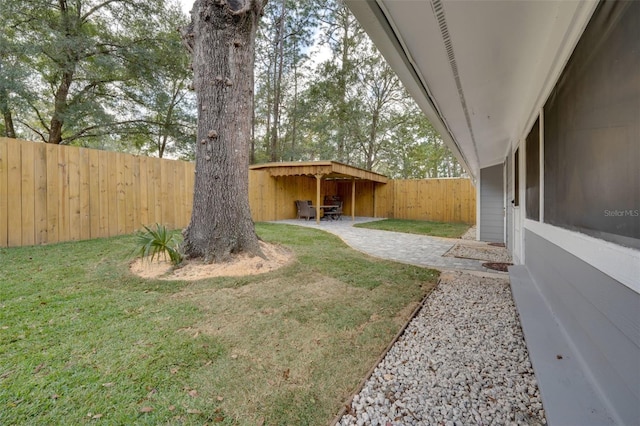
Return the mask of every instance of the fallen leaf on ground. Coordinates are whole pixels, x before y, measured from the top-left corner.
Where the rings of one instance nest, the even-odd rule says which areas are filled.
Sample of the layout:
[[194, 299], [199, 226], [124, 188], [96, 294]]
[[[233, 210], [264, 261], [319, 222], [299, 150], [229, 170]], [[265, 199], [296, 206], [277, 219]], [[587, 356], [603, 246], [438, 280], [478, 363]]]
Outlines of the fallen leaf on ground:
[[195, 409], [188, 409], [187, 412], [189, 414], [201, 414], [203, 413], [199, 410]]
[[176, 405], [170, 405], [168, 408], [169, 411], [174, 411], [176, 407], [174, 406]]
[[107, 383], [103, 383], [102, 386], [105, 387], [110, 387], [114, 386], [114, 383], [113, 382], [109, 382]]
[[102, 418], [103, 415], [101, 414], [96, 414], [91, 417], [93, 419], [98, 419]]
[[198, 394], [197, 390], [193, 389], [188, 392], [188, 395], [192, 397], [196, 397]]
[[145, 406], [140, 409], [141, 414], [142, 413], [148, 413], [153, 411], [153, 408], [148, 406]]
[[217, 399], [219, 401], [223, 401], [224, 399], [224, 397], [220, 396], [218, 396]]

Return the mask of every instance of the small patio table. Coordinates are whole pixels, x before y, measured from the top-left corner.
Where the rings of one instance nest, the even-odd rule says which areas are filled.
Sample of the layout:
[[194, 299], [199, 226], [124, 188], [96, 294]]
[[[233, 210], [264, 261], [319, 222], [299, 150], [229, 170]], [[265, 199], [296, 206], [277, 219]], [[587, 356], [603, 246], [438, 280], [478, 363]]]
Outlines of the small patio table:
[[[311, 205], [312, 208], [316, 209], [316, 213], [317, 217], [320, 217], [320, 210], [336, 208], [338, 206], [334, 205], [321, 205], [319, 206]], [[331, 220], [335, 220], [335, 219], [332, 215], [328, 214], [324, 214], [324, 210], [323, 212], [323, 216], [320, 218], [323, 219], [327, 217]]]

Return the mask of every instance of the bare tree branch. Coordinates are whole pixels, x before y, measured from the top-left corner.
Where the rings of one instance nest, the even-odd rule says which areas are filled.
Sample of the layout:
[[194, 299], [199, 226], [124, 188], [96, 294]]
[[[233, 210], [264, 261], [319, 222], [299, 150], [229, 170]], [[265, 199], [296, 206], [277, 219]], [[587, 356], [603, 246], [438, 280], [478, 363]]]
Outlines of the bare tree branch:
[[231, 14], [237, 16], [245, 14], [252, 10], [259, 16], [262, 16], [263, 11], [266, 4], [268, 0], [226, 0], [226, 4], [228, 5], [231, 10]]
[[[49, 133], [50, 129], [41, 114], [37, 107], [30, 102], [26, 103], [35, 113], [42, 127]], [[38, 132], [37, 132], [37, 133], [41, 134]]]
[[110, 79], [105, 79], [93, 81], [89, 83], [79, 91], [72, 96], [72, 97], [67, 104], [72, 105], [81, 100], [83, 96], [96, 87], [102, 84], [112, 83], [117, 82], [122, 80], [118, 78], [112, 78]]
[[[61, 144], [68, 144], [80, 138], [89, 137], [95, 137], [108, 135], [112, 135], [114, 133], [111, 129], [104, 132], [88, 134], [88, 132], [108, 126], [123, 126], [129, 124], [152, 124], [156, 125], [161, 124], [154, 121], [148, 120], [126, 120], [117, 122], [92, 125], [79, 130], [74, 134], [64, 138]], [[118, 129], [118, 134], [130, 134], [145, 133], [147, 132], [131, 131], [127, 132], [122, 129]]]
[[108, 0], [94, 6], [94, 7], [88, 10], [85, 14], [80, 17], [81, 21], [84, 22], [94, 13], [100, 9], [110, 4], [110, 3], [119, 2], [123, 0]]
[[[182, 28], [178, 28], [178, 32], [180, 33], [182, 42], [184, 46], [191, 55], [193, 55], [194, 41], [194, 25], [193, 20], [186, 26]], [[194, 10], [196, 7], [194, 4]]]
[[28, 128], [39, 136], [42, 141], [46, 143], [48, 141], [47, 140], [44, 135], [45, 134], [41, 132], [36, 128], [35, 128], [26, 122], [18, 119], [17, 121]]

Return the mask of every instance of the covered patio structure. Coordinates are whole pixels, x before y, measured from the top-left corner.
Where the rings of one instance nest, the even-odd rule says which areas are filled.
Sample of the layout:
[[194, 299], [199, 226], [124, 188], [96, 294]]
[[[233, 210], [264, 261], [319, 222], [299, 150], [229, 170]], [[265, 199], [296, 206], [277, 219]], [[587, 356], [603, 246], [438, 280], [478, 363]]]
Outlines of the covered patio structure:
[[[296, 217], [295, 200], [312, 200], [315, 206], [320, 206], [325, 196], [339, 196], [343, 202], [343, 211], [353, 219], [356, 215], [375, 217], [376, 207], [376, 189], [381, 185], [385, 185], [389, 180], [383, 175], [333, 161], [314, 161], [312, 162], [290, 162], [258, 164], [250, 167], [250, 201], [253, 218], [257, 221], [290, 219]], [[319, 213], [315, 221], [321, 220]]]

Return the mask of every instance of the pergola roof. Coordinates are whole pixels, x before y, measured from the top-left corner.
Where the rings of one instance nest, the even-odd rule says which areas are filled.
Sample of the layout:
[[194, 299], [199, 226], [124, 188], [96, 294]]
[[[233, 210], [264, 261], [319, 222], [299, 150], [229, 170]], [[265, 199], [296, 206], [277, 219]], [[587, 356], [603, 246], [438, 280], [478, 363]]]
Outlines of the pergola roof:
[[386, 184], [388, 180], [386, 176], [373, 172], [351, 166], [333, 161], [313, 161], [311, 162], [287, 162], [259, 164], [250, 166], [250, 170], [267, 170], [271, 176], [299, 176], [304, 175], [309, 176], [320, 177], [324, 180], [366, 180]]

